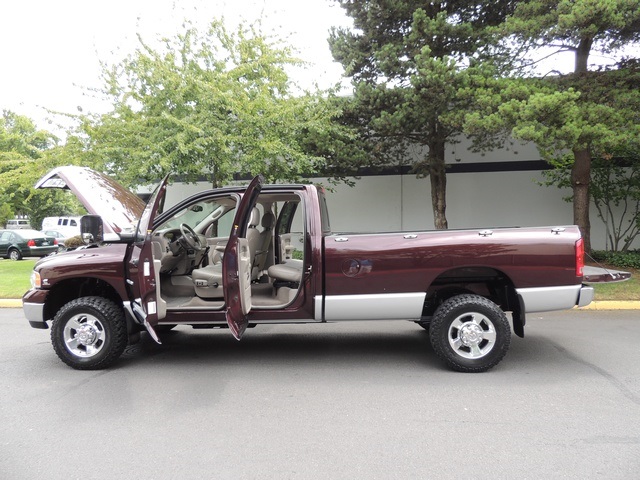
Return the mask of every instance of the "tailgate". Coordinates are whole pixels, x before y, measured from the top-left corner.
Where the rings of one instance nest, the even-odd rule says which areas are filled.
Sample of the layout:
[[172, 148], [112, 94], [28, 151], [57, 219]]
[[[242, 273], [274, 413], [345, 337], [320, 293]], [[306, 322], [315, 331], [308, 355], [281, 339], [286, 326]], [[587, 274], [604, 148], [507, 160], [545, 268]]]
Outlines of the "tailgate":
[[583, 272], [584, 275], [583, 279], [583, 283], [587, 284], [602, 283], [608, 283], [625, 281], [631, 278], [631, 273], [622, 271], [612, 270], [599, 267], [589, 266], [585, 266]]

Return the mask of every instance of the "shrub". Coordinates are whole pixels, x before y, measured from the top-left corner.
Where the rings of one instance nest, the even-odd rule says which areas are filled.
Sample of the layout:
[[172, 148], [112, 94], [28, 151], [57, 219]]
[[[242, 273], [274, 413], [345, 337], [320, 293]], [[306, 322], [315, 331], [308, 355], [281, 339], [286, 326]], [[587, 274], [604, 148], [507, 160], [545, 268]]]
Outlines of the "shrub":
[[72, 237], [71, 237], [65, 240], [64, 245], [67, 249], [72, 249], [85, 245], [80, 235]]
[[607, 264], [618, 268], [633, 269], [640, 269], [640, 250], [634, 250], [632, 251], [621, 252], [609, 251], [592, 251], [591, 257], [598, 262]]

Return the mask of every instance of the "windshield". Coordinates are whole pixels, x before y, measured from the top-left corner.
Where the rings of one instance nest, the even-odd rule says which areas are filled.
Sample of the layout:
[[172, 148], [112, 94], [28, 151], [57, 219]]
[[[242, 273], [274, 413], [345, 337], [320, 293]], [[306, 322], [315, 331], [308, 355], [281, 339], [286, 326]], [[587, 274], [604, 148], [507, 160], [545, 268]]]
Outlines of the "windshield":
[[214, 235], [228, 235], [231, 229], [233, 218], [233, 212], [235, 208], [235, 199], [228, 197], [223, 198], [209, 199], [201, 200], [180, 210], [163, 222], [160, 227], [162, 230], [179, 228], [182, 223], [186, 224], [193, 228], [197, 233], [202, 233], [213, 228], [216, 231], [210, 232]]

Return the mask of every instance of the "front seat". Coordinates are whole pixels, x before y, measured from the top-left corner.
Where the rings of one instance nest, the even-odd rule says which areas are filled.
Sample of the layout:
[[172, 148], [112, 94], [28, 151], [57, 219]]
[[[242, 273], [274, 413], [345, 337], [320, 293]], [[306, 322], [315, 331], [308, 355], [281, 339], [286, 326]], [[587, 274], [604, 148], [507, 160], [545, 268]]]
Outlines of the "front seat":
[[[247, 238], [252, 265], [254, 265], [256, 255], [260, 248], [262, 240], [260, 232], [257, 227], [260, 223], [260, 212], [257, 208], [253, 208], [251, 214], [246, 234], [246, 238]], [[256, 280], [258, 276], [259, 272], [254, 269], [253, 268], [251, 280]]]
[[204, 267], [193, 270], [192, 275], [192, 279], [195, 288], [195, 292], [198, 297], [211, 299], [218, 298], [223, 298], [222, 277], [222, 263], [215, 264], [211, 264]]
[[[209, 299], [218, 299], [224, 297], [222, 285], [223, 283], [222, 262], [213, 264], [193, 270], [192, 275], [192, 279], [195, 288], [195, 292], [198, 297]], [[255, 254], [260, 237], [260, 233], [257, 229], [260, 219], [260, 213], [258, 209], [254, 208], [251, 213], [248, 227], [246, 237], [249, 243], [249, 248], [252, 259]]]
[[275, 223], [275, 215], [268, 209], [264, 214], [261, 223], [264, 231], [260, 232], [260, 237], [253, 261], [252, 277], [258, 278], [265, 269], [267, 262], [273, 235], [272, 231]]

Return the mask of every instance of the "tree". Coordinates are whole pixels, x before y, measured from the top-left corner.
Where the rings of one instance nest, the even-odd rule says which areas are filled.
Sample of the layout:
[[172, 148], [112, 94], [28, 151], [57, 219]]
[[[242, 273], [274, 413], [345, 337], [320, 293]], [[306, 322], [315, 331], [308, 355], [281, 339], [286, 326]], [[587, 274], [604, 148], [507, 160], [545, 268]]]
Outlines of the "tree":
[[350, 134], [344, 127], [330, 121], [340, 113], [335, 104], [319, 92], [297, 93], [287, 73], [287, 68], [301, 65], [288, 48], [259, 33], [256, 28], [242, 25], [230, 33], [220, 21], [214, 21], [204, 34], [187, 25], [175, 38], [163, 40], [160, 48], [154, 49], [141, 39], [138, 50], [119, 64], [105, 67], [105, 95], [113, 101], [113, 111], [99, 116], [83, 116], [78, 141], [85, 142], [84, 153], [89, 162], [109, 172], [129, 184], [153, 182], [168, 172], [180, 175], [188, 182], [207, 174], [214, 187], [227, 183], [240, 174], [264, 174], [268, 181], [293, 181], [322, 169], [326, 163], [322, 157], [308, 154], [310, 144], [316, 144], [323, 138], [344, 138]]
[[426, 146], [428, 151], [424, 159], [414, 165], [414, 172], [421, 176], [429, 176], [435, 227], [439, 229], [447, 229], [445, 144], [462, 132], [464, 114], [474, 100], [467, 88], [473, 76], [495, 74], [495, 69], [487, 69], [486, 63], [491, 55], [494, 61], [504, 59], [488, 42], [488, 27], [500, 24], [513, 9], [514, 2], [502, 0], [494, 2], [471, 1], [429, 2], [414, 0], [336, 0], [354, 20], [354, 30], [334, 29], [329, 40], [333, 56], [344, 66], [346, 76], [351, 77], [354, 85], [354, 98], [359, 114], [352, 117], [362, 124], [362, 135], [374, 144], [372, 154], [382, 158], [382, 163], [407, 156], [407, 148], [416, 144]]
[[591, 182], [593, 199], [600, 219], [605, 223], [608, 249], [615, 251], [628, 251], [631, 245], [640, 234], [640, 157], [637, 144], [631, 152], [622, 152], [625, 156], [623, 162], [618, 163], [615, 158], [605, 158], [595, 160]]
[[[590, 192], [598, 216], [606, 226], [607, 250], [627, 252], [640, 233], [640, 146], [637, 140], [630, 144], [616, 149], [613, 155], [594, 158], [591, 171]], [[568, 158], [566, 165], [558, 165], [552, 170], [546, 171], [547, 180], [546, 184], [564, 187], [571, 187], [571, 179], [572, 159]], [[572, 201], [572, 197], [566, 197], [565, 201]]]
[[[42, 218], [48, 215], [57, 215], [73, 211], [77, 206], [58, 192], [33, 190], [33, 185], [45, 172], [57, 164], [56, 157], [49, 155], [59, 141], [52, 133], [42, 130], [38, 130], [31, 119], [5, 110], [0, 118], [0, 201], [3, 205], [1, 216], [9, 218], [15, 215], [24, 215], [29, 216], [32, 226], [38, 227]], [[0, 223], [4, 225], [6, 218]]]
[[[515, 12], [504, 25], [503, 32], [510, 42], [515, 41], [526, 47], [521, 52], [543, 47], [572, 52], [575, 59], [572, 73], [560, 77], [564, 81], [560, 84], [567, 92], [571, 87], [576, 92], [587, 92], [590, 86], [584, 81], [588, 76], [590, 55], [595, 51], [610, 54], [618, 52], [625, 46], [640, 40], [640, 0], [530, 0], [525, 2], [519, 2]], [[585, 101], [576, 98], [572, 112], [564, 111], [571, 125], [558, 134], [554, 129], [548, 129], [545, 123], [548, 113], [554, 109], [559, 98], [557, 92], [538, 93], [529, 103], [529, 129], [521, 138], [535, 141], [542, 140], [541, 146], [544, 150], [552, 141], [547, 134], [555, 137], [557, 145], [563, 144], [572, 154], [571, 186], [573, 193], [573, 211], [574, 221], [581, 229], [587, 250], [590, 249], [589, 189], [592, 157], [604, 153], [594, 151], [601, 147], [609, 148], [607, 138], [611, 131], [620, 132], [620, 116], [607, 107], [608, 95], [601, 100], [584, 94]], [[537, 114], [541, 115], [536, 126], [532, 120]], [[575, 86], [568, 86], [572, 82], [576, 82]], [[614, 122], [608, 124], [608, 117]]]

